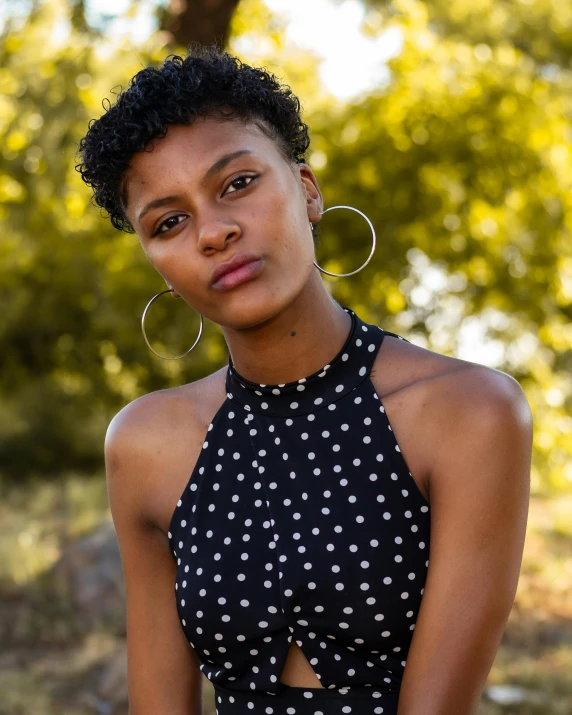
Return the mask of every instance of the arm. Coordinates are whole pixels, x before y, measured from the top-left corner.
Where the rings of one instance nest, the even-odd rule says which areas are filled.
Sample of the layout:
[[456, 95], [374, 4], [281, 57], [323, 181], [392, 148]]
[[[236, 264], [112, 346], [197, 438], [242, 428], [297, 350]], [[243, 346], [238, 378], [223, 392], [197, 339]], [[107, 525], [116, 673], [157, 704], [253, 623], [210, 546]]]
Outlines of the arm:
[[532, 438], [532, 419], [528, 403], [518, 383], [508, 375], [488, 368], [477, 367], [447, 376], [431, 398], [433, 404], [431, 426], [427, 431], [427, 453], [432, 455], [429, 483], [431, 510], [431, 541], [427, 580], [402, 683], [398, 715], [471, 715], [475, 713], [514, 601], [521, 563], [528, 511]]
[[178, 617], [174, 592], [175, 563], [169, 549], [166, 535], [150, 522], [146, 506], [160, 488], [165, 472], [172, 474], [176, 467], [164, 447], [169, 444], [165, 429], [159, 426], [169, 420], [161, 417], [165, 398], [150, 395], [129, 405], [114, 418], [108, 430], [105, 449], [109, 501], [120, 547], [126, 590], [128, 679], [130, 715], [200, 715], [202, 711], [202, 676], [196, 654], [184, 636]]

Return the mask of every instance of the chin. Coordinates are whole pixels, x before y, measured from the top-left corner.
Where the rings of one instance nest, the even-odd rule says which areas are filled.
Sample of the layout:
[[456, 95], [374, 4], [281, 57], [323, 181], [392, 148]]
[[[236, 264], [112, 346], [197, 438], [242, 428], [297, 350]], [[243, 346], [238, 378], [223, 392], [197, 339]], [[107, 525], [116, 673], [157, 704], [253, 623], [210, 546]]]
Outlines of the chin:
[[242, 290], [230, 291], [226, 294], [221, 295], [210, 319], [225, 328], [236, 330], [245, 330], [257, 327], [271, 320], [289, 307], [296, 299], [298, 293], [284, 295], [274, 290], [256, 289], [258, 290]]

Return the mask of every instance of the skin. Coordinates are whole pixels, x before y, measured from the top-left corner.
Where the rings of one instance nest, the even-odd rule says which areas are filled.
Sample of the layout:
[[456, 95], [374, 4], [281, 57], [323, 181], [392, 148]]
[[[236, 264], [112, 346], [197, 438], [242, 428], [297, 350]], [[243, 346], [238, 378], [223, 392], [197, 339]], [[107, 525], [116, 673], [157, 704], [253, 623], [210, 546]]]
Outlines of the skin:
[[[378, 353], [371, 376], [417, 487], [431, 505], [430, 566], [401, 689], [398, 715], [469, 715], [475, 712], [513, 603], [520, 568], [527, 520], [532, 439], [532, 414], [521, 387], [509, 375], [477, 364], [440, 355], [387, 335]], [[165, 280], [193, 308], [220, 325], [237, 369], [246, 378], [265, 384], [289, 382], [317, 371], [339, 351], [349, 331], [349, 316], [330, 298], [313, 263], [314, 251], [310, 222], [319, 221], [323, 203], [317, 180], [306, 164], [293, 165], [282, 156], [277, 144], [253, 124], [210, 118], [183, 127], [175, 126], [147, 152], [137, 153], [124, 177], [129, 218], [150, 261]], [[167, 542], [168, 523], [200, 452], [208, 425], [225, 398], [225, 368], [195, 382], [144, 396], [126, 406], [109, 425], [105, 450], [110, 504], [122, 554], [127, 596], [128, 670], [131, 715], [199, 715], [202, 711], [202, 678], [195, 653], [186, 640], [179, 623], [172, 588], [176, 570]], [[244, 250], [262, 256], [262, 270], [255, 279], [221, 294], [209, 282], [215, 266]], [[322, 687], [298, 645], [292, 643], [280, 681], [294, 687]], [[204, 184], [204, 174], [222, 155], [244, 149], [253, 152], [239, 157]], [[174, 197], [142, 214], [151, 201]], [[244, 174], [260, 177], [253, 181], [236, 178]], [[158, 226], [170, 231], [154, 236]]]

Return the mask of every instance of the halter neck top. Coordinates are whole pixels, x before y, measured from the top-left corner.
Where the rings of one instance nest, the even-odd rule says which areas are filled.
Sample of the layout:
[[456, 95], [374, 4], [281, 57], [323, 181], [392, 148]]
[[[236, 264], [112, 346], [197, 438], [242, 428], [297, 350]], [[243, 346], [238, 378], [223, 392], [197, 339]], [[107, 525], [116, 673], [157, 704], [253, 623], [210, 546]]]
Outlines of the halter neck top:
[[[201, 671], [213, 683], [217, 715], [343, 715], [396, 714], [401, 681], [422, 597], [429, 562], [430, 508], [409, 470], [369, 374], [385, 335], [404, 338], [363, 321], [346, 307], [352, 324], [344, 346], [328, 364], [312, 375], [287, 384], [261, 385], [240, 377], [230, 358], [226, 379], [227, 396], [208, 428], [199, 457], [171, 518], [168, 539], [177, 566], [174, 590], [179, 618], [187, 640], [199, 658]], [[323, 687], [292, 687], [279, 682], [292, 640], [299, 646]]]

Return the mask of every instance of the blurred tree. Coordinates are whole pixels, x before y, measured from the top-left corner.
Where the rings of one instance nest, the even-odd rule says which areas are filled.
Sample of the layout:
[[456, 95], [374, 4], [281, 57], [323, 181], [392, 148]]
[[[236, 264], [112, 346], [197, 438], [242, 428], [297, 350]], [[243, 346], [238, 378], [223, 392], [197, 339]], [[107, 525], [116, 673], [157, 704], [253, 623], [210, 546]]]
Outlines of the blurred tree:
[[[74, 169], [76, 148], [90, 118], [101, 114], [101, 98], [109, 94], [109, 88], [133, 75], [143, 63], [159, 61], [165, 56], [164, 37], [156, 35], [133, 52], [129, 44], [110, 42], [79, 23], [77, 9], [56, 0], [39, 5], [24, 24], [5, 28], [0, 48], [0, 277], [3, 320], [0, 324], [3, 364], [0, 380], [0, 469], [20, 478], [31, 472], [56, 473], [63, 469], [101, 467], [102, 437], [112, 412], [141, 392], [142, 384], [161, 388], [176, 380], [185, 366], [150, 360], [140, 341], [138, 317], [150, 296], [164, 286], [139, 249], [136, 237], [116, 232], [90, 205], [89, 192]], [[169, 331], [167, 338], [180, 331], [181, 342], [192, 337], [192, 327], [182, 328], [183, 314], [178, 301], [172, 307], [161, 303], [153, 314], [155, 320], [169, 312]], [[193, 353], [194, 364], [206, 371], [209, 358], [222, 359], [214, 338]]]
[[[526, 389], [535, 414], [534, 488], [551, 484], [569, 487], [572, 476], [572, 378], [572, 254], [571, 231], [572, 79], [565, 42], [572, 38], [560, 25], [570, 6], [560, 4], [551, 25], [562, 32], [544, 33], [544, 20], [552, 3], [532, 0], [510, 3], [499, 0], [454, 0], [448, 3], [405, 0], [370, 2], [363, 30], [373, 35], [395, 26], [403, 35], [403, 52], [390, 63], [392, 82], [359, 102], [341, 109], [336, 119], [330, 112], [312, 118], [314, 130], [335, 140], [335, 148], [324, 147], [322, 180], [330, 204], [347, 203], [347, 186], [355, 187], [370, 216], [384, 232], [384, 267], [373, 282], [364, 305], [379, 304], [379, 314], [396, 312], [396, 327], [404, 327], [416, 341], [442, 352], [456, 352], [465, 326], [478, 326], [491, 348], [491, 364], [514, 375]], [[333, 254], [349, 257], [359, 227], [355, 226], [330, 238]], [[349, 299], [363, 290], [361, 282], [351, 278], [336, 290]], [[514, 17], [503, 27], [495, 21], [514, 5]], [[526, 40], [514, 29], [528, 17]], [[350, 263], [357, 266], [363, 250]]]
[[187, 46], [194, 41], [204, 44], [210, 44], [214, 42], [222, 46], [227, 45], [231, 18], [237, 7], [239, 0], [170, 0], [168, 5], [159, 9], [159, 16], [161, 27], [172, 34], [176, 44], [180, 46]]
[[[425, 0], [424, 5], [430, 28], [443, 37], [473, 44], [510, 45], [540, 64], [554, 64], [570, 69], [572, 56], [572, 4], [550, 0]], [[417, 3], [392, 0], [362, 0], [367, 6], [380, 11], [386, 17], [406, 17]]]
[[[510, 6], [505, 0], [439, 3], [414, 0], [370, 1], [363, 31], [374, 36], [393, 26], [403, 35], [403, 52], [390, 62], [391, 82], [347, 104], [329, 95], [319, 81], [319, 59], [284, 41], [284, 23], [259, 0], [241, 0], [230, 23], [228, 48], [249, 63], [270, 68], [300, 96], [312, 137], [309, 161], [321, 183], [327, 207], [342, 204], [362, 209], [376, 225], [380, 247], [367, 270], [355, 277], [326, 283], [336, 297], [372, 321], [439, 352], [457, 355], [468, 327], [477, 328], [489, 349], [489, 363], [515, 376], [525, 386], [535, 417], [534, 489], [569, 485], [572, 444], [572, 330], [571, 155], [572, 75], [563, 54], [565, 32], [546, 34], [538, 24], [538, 42], [550, 40], [552, 51], [535, 49], [533, 25], [525, 48], [518, 32], [493, 35], [495, 11]], [[71, 20], [70, 6], [60, 0], [46, 0], [23, 25], [4, 32], [0, 48], [0, 280], [4, 320], [0, 324], [4, 369], [0, 377], [0, 469], [7, 474], [101, 466], [103, 432], [112, 414], [127, 401], [147, 391], [195, 379], [224, 364], [227, 351], [216, 327], [208, 324], [199, 348], [187, 360], [162, 362], [147, 351], [139, 331], [140, 314], [149, 298], [163, 286], [132, 235], [117, 232], [89, 205], [89, 193], [73, 169], [75, 149], [89, 118], [101, 114], [100, 99], [146, 64], [160, 62], [171, 48], [160, 31], [134, 49], [128, 41], [112, 41]], [[329, 270], [352, 270], [365, 259], [371, 234], [362, 218], [342, 210], [324, 215], [317, 260]], [[167, 298], [154, 304], [149, 330], [164, 353], [182, 352], [194, 338], [197, 321], [190, 307]], [[514, 3], [516, 18], [541, 10], [547, 2]], [[470, 13], [470, 24], [453, 23], [457, 7]]]
[[[62, 0], [49, 0], [37, 6], [26, 20], [7, 24], [0, 39], [0, 300], [3, 309], [0, 327], [3, 367], [0, 377], [0, 473], [20, 479], [34, 473], [57, 474], [64, 469], [93, 469], [102, 467], [102, 439], [111, 416], [128, 401], [146, 392], [193, 380], [223, 365], [227, 353], [218, 329], [207, 322], [204, 336], [190, 360], [160, 361], [147, 350], [140, 332], [140, 315], [150, 297], [165, 285], [148, 262], [134, 235], [116, 232], [90, 203], [90, 193], [74, 169], [76, 149], [90, 118], [101, 114], [101, 99], [146, 64], [159, 64], [172, 49], [165, 33], [157, 32], [134, 51], [129, 41], [110, 38], [84, 23], [82, 12]], [[167, 355], [183, 352], [195, 337], [199, 322], [189, 307], [168, 297], [154, 304], [148, 322], [148, 331], [157, 349]], [[278, 49], [281, 43], [281, 28], [260, 0], [246, 2], [249, 30], [265, 32], [266, 40]], [[246, 31], [246, 13], [240, 13], [236, 23]], [[297, 71], [311, 75], [300, 65]]]

